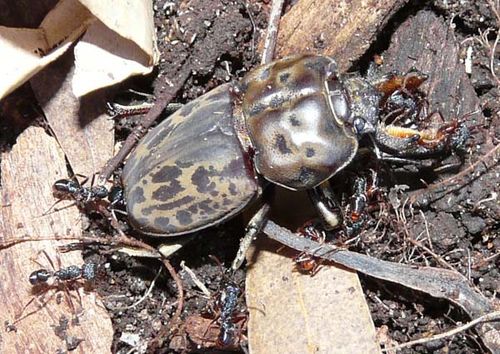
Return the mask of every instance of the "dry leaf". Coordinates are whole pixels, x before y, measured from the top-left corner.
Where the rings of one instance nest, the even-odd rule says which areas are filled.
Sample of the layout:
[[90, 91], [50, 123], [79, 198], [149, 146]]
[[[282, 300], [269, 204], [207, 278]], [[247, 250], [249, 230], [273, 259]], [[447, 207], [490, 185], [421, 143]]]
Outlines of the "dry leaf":
[[94, 21], [93, 15], [75, 0], [67, 0], [59, 3], [46, 17], [37, 29], [0, 27], [0, 51], [2, 55], [0, 59], [0, 66], [2, 70], [2, 79], [0, 83], [0, 99], [7, 95], [65, 52], [71, 45], [85, 30], [90, 22]]
[[159, 56], [156, 46], [155, 28], [153, 24], [153, 17], [152, 2], [147, 0], [136, 1], [124, 0], [79, 0], [100, 20], [92, 25], [75, 47], [75, 60], [76, 70], [73, 82], [73, 90], [76, 96], [82, 96], [98, 88], [109, 86], [120, 82], [133, 75], [144, 75], [150, 73], [153, 67], [158, 61]]
[[156, 46], [156, 39], [155, 28], [153, 25], [153, 13], [152, 2], [148, 0], [133, 1], [129, 0], [78, 0], [92, 13], [111, 30], [117, 33], [124, 38], [129, 40], [137, 45], [146, 54], [150, 57], [150, 65], [157, 62], [158, 58], [158, 54]]
[[[151, 1], [145, 0], [132, 2], [111, 0], [91, 1], [62, 0], [48, 14], [37, 29], [0, 27], [0, 50], [3, 54], [0, 60], [2, 69], [3, 79], [0, 83], [0, 98], [4, 97], [60, 56], [88, 29], [91, 35], [85, 36], [87, 42], [79, 50], [79, 75], [75, 75], [75, 79], [73, 83], [74, 91], [80, 96], [100, 88], [112, 85], [134, 75], [150, 73], [158, 58], [154, 33], [152, 6]], [[95, 62], [96, 55], [102, 55], [103, 59], [96, 67]], [[102, 31], [102, 36], [95, 35], [96, 31]], [[96, 50], [95, 45], [104, 45]], [[92, 61], [87, 65], [86, 60]]]
[[[246, 290], [247, 303], [250, 314], [248, 333], [249, 346], [253, 353], [287, 352], [306, 353], [379, 353], [379, 347], [375, 340], [376, 332], [356, 272], [325, 264], [314, 277], [295, 272], [292, 258], [295, 254], [285, 247], [278, 250], [280, 244], [261, 241], [255, 247], [257, 251], [247, 257], [249, 261]], [[277, 189], [271, 210], [274, 214], [270, 218], [293, 230], [317, 215], [309, 200], [308, 194]]]
[[[254, 354], [268, 353], [381, 353], [377, 343], [375, 330], [356, 272], [333, 266], [323, 266], [314, 277], [293, 271], [293, 262], [289, 254], [282, 254], [287, 250], [277, 243], [265, 239], [265, 245], [259, 241], [259, 250], [255, 259], [249, 264], [246, 287], [247, 304], [250, 314], [248, 329], [249, 350]], [[277, 250], [281, 246], [282, 252]]]
[[122, 81], [133, 75], [141, 75], [150, 73], [152, 69], [151, 57], [147, 55], [134, 43], [121, 37], [100, 22], [97, 22], [90, 27], [75, 47], [75, 64], [76, 70], [72, 82], [73, 91], [76, 96], [82, 96], [93, 91], [97, 88], [105, 87]]
[[[72, 53], [67, 53], [31, 80], [31, 85], [38, 101], [44, 112], [46, 118], [61, 147], [66, 155], [74, 173], [89, 177], [100, 170], [113, 155], [114, 139], [113, 120], [109, 118], [104, 111], [105, 107], [105, 98], [101, 92], [79, 99], [75, 97], [71, 89], [71, 83], [74, 71]], [[51, 185], [57, 179], [69, 177], [67, 172], [61, 176], [47, 183]]]

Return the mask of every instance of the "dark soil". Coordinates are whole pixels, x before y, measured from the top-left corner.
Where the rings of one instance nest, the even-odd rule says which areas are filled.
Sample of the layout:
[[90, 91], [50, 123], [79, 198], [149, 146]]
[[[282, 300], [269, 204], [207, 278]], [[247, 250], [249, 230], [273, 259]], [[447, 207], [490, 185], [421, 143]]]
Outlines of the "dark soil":
[[[443, 261], [469, 278], [487, 298], [499, 297], [499, 225], [500, 205], [497, 198], [500, 171], [497, 164], [476, 178], [470, 180], [456, 193], [440, 198], [407, 216], [406, 225], [396, 220], [388, 195], [401, 197], [392, 186], [406, 184], [412, 190], [423, 187], [418, 176], [409, 178], [397, 173], [382, 180], [382, 201], [370, 213], [371, 223], [352, 246], [355, 250], [381, 259], [418, 265], [443, 266]], [[161, 62], [155, 77], [130, 81], [130, 86], [158, 94], [180, 70], [193, 70], [192, 74], [176, 98], [176, 102], [188, 102], [222, 83], [240, 78], [260, 61], [256, 46], [266, 24], [268, 9], [267, 2], [254, 1], [242, 2], [205, 0], [177, 1], [156, 0], [154, 6]], [[95, 284], [96, 291], [101, 295], [113, 321], [116, 336], [112, 352], [125, 353], [131, 349], [129, 337], [140, 337], [138, 345], [144, 348], [169, 321], [175, 310], [176, 290], [174, 282], [163, 268], [149, 296], [131, 308], [127, 308], [141, 299], [162, 267], [158, 261], [128, 257], [120, 253], [104, 254], [96, 249], [87, 249], [84, 254], [87, 259], [103, 264], [104, 273]], [[499, 82], [490, 71], [490, 48], [476, 39], [480, 30], [484, 33], [489, 28], [497, 29], [499, 24], [486, 1], [449, 1], [434, 0], [427, 7], [453, 25], [458, 42], [472, 46], [474, 55], [470, 80], [480, 100], [484, 121], [478, 122], [466, 154], [464, 167], [476, 161], [498, 144], [500, 136], [500, 111]], [[391, 337], [400, 343], [432, 333], [439, 333], [468, 320], [466, 315], [449, 303], [401, 287], [362, 276], [363, 285], [376, 327], [387, 326]], [[208, 255], [214, 255], [226, 266], [232, 261], [245, 225], [239, 217], [219, 227], [199, 232], [193, 241], [170, 260], [181, 276], [187, 301], [181, 318], [208, 313], [225, 280], [220, 268]], [[29, 124], [44, 124], [37, 118], [35, 101], [27, 84], [0, 103], [0, 149], [6, 152], [15, 141], [15, 137]], [[485, 351], [475, 331], [466, 331], [449, 339], [403, 350], [402, 353], [481, 353]], [[113, 231], [99, 216], [91, 214], [87, 233], [109, 236]], [[204, 297], [185, 271], [179, 271], [182, 259], [213, 294], [212, 298]], [[117, 137], [122, 140], [142, 117], [133, 117], [120, 122], [117, 128]], [[191, 345], [166, 342], [158, 352], [194, 350]], [[393, 32], [402, 19], [397, 18], [378, 40], [387, 47]], [[406, 16], [422, 9], [410, 5], [397, 16]], [[496, 36], [495, 29], [485, 38], [491, 46]], [[244, 274], [238, 274], [235, 281], [244, 289]], [[348, 188], [340, 183], [337, 188], [342, 196]], [[410, 238], [432, 250], [432, 255], [418, 244], [410, 242]], [[493, 63], [499, 68], [498, 50]], [[358, 66], [367, 67], [369, 58]]]

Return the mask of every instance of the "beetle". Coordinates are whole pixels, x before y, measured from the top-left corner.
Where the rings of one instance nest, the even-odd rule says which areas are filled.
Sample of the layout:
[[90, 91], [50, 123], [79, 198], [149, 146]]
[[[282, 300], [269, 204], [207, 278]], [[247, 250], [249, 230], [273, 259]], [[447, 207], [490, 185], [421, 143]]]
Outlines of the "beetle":
[[261, 195], [267, 185], [274, 184], [296, 191], [308, 190], [327, 226], [338, 227], [339, 221], [328, 180], [352, 162], [358, 150], [360, 139], [366, 135], [371, 136], [380, 158], [418, 159], [450, 151], [454, 135], [460, 124], [446, 124], [442, 127], [422, 133], [415, 129], [386, 126], [380, 119], [381, 107], [387, 102], [395, 103], [402, 100], [389, 99], [393, 95], [408, 91], [415, 91], [426, 78], [423, 74], [413, 72], [408, 75], [392, 74], [374, 78], [339, 73], [334, 59], [325, 56], [305, 54], [287, 57], [259, 67], [249, 72], [241, 81], [220, 86], [184, 106], [149, 132], [130, 155], [124, 166], [122, 177], [127, 210], [131, 225], [141, 233], [153, 236], [178, 236], [195, 232], [221, 223], [239, 213]]

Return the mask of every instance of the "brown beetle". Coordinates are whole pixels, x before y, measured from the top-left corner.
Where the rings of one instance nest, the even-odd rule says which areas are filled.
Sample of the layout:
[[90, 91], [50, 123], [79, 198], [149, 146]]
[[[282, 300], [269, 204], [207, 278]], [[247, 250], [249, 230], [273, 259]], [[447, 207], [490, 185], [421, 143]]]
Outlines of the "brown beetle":
[[[315, 199], [315, 204], [324, 220], [334, 227], [338, 222], [338, 218], [332, 207], [332, 194], [326, 181], [351, 162], [357, 152], [359, 139], [366, 134], [371, 134], [379, 149], [399, 158], [419, 158], [448, 150], [456, 127], [423, 137], [417, 130], [408, 130], [401, 137], [379, 123], [379, 106], [407, 83], [402, 75], [390, 75], [376, 80], [364, 78], [358, 75], [339, 75], [334, 59], [316, 55], [296, 55], [253, 69], [241, 82], [222, 85], [186, 105], [149, 132], [132, 153], [125, 165], [122, 177], [129, 218], [132, 225], [142, 233], [155, 236], [178, 236], [216, 225], [237, 214], [260, 195], [264, 186], [269, 182], [294, 190], [310, 190]], [[411, 89], [415, 91], [425, 79], [424, 75], [411, 75]]]

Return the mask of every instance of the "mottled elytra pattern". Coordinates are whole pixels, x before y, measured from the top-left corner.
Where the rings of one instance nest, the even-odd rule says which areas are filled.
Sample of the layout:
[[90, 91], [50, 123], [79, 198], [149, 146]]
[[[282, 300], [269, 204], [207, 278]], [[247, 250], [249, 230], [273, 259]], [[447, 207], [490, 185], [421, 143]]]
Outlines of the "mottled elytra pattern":
[[243, 209], [258, 194], [258, 187], [253, 170], [245, 160], [245, 156], [233, 127], [233, 104], [228, 85], [222, 85], [188, 104], [168, 118], [148, 133], [128, 159], [123, 172], [123, 181], [130, 223], [142, 233], [158, 236], [175, 236], [212, 226], [234, 215]]
[[351, 161], [357, 150], [358, 142], [351, 128], [345, 126], [343, 121], [333, 114], [326, 80], [336, 80], [336, 64], [331, 58], [309, 55], [290, 57], [255, 69], [245, 77], [242, 85], [243, 99], [243, 110], [249, 135], [255, 150], [255, 169], [270, 181], [293, 190], [311, 189], [329, 178]]

